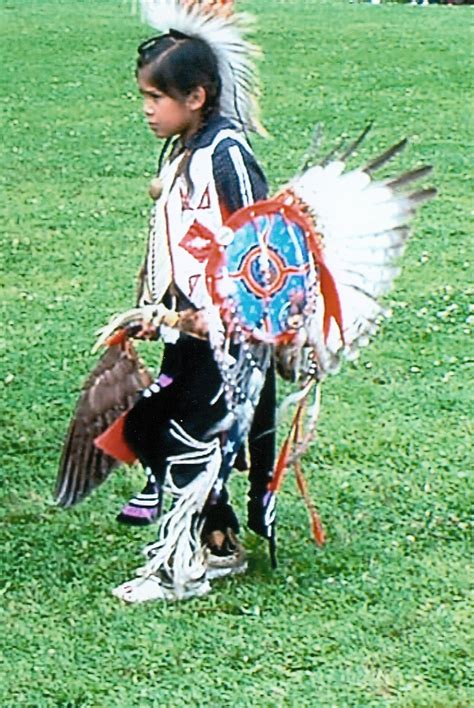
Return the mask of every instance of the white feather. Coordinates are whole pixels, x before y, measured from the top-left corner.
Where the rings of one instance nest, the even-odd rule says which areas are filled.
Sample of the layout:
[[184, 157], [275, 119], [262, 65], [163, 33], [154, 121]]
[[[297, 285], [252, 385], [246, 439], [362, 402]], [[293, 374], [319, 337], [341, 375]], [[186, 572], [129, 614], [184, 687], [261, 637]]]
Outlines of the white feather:
[[409, 196], [399, 193], [385, 182], [373, 181], [369, 174], [360, 169], [344, 172], [345, 165], [341, 160], [336, 160], [326, 166], [315, 166], [293, 179], [289, 187], [310, 209], [316, 230], [322, 235], [324, 261], [334, 279], [342, 309], [343, 339], [333, 319], [326, 341], [323, 336], [324, 300], [319, 296], [316, 316], [307, 323], [309, 342], [315, 348], [321, 375], [337, 371], [342, 357], [352, 359], [356, 357], [360, 348], [368, 343], [370, 336], [374, 334], [381, 318], [389, 314], [377, 300], [390, 290], [400, 270], [396, 262], [403, 252], [409, 233], [407, 226], [414, 212], [414, 203]]

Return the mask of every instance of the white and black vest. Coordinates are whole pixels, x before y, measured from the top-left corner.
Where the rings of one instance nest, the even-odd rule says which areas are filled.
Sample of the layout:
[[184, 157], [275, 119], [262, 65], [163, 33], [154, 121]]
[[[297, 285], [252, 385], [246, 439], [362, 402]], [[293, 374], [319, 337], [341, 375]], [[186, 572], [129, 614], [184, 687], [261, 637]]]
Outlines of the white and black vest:
[[[160, 303], [172, 282], [198, 310], [211, 304], [205, 281], [205, 263], [197, 261], [181, 244], [192, 225], [196, 222], [215, 233], [223, 224], [223, 211], [216, 186], [216, 172], [233, 172], [232, 176], [240, 194], [231, 201], [234, 205], [245, 206], [253, 202], [255, 177], [248, 168], [249, 160], [254, 160], [250, 147], [242, 135], [231, 127], [224, 127], [217, 132], [209, 144], [195, 149], [189, 162], [189, 177], [194, 188], [191, 195], [184, 174], [177, 176], [183, 157], [182, 153], [165, 164], [160, 174], [164, 190], [153, 207], [147, 256], [144, 289], [140, 304]], [[217, 147], [225, 141], [228, 146], [222, 166], [217, 164], [214, 158]]]

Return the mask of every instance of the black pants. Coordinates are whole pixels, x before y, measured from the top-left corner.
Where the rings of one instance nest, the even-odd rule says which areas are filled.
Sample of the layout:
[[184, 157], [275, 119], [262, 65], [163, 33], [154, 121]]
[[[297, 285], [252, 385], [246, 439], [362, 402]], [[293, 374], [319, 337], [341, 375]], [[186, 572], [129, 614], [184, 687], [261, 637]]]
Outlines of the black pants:
[[226, 409], [220, 374], [208, 343], [185, 335], [174, 344], [166, 344], [159, 376], [155, 384], [156, 390], [147, 389], [126, 417], [124, 432], [127, 442], [145, 467], [150, 467], [158, 480], [163, 481], [167, 458], [171, 454], [176, 454], [176, 441], [170, 434], [170, 420], [176, 421], [189, 435], [200, 440], [206, 437], [207, 432], [225, 416]]
[[[175, 344], [165, 344], [160, 374], [154, 385], [143, 394], [128, 414], [125, 423], [124, 433], [127, 442], [137, 455], [144, 467], [149, 467], [159, 484], [163, 483], [169, 455], [186, 454], [188, 448], [176, 435], [176, 424], [194, 439], [208, 442], [218, 434], [211, 432], [225, 416], [227, 411], [221, 376], [208, 343], [182, 334]], [[249, 435], [250, 471], [250, 498], [263, 495], [273, 470], [275, 447], [275, 375], [272, 365], [268, 370]], [[218, 495], [206, 509], [212, 526], [220, 527], [229, 525], [238, 531], [236, 519], [227, 502], [228, 498], [224, 485]], [[183, 470], [179, 485], [189, 482], [201, 469], [188, 464]], [[227, 477], [227, 471], [223, 470], [223, 483]]]

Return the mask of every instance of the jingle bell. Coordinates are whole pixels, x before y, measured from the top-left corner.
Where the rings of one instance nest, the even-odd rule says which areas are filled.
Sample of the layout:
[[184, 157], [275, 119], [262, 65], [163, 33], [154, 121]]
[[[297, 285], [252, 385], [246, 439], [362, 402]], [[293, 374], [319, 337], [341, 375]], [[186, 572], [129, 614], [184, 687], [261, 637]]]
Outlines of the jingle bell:
[[221, 227], [216, 237], [218, 243], [223, 246], [228, 246], [233, 241], [234, 237], [234, 231], [229, 227]]
[[158, 177], [156, 177], [151, 180], [149, 188], [149, 192], [150, 196], [153, 200], [157, 200], [161, 196], [163, 189], [163, 185], [162, 180]]

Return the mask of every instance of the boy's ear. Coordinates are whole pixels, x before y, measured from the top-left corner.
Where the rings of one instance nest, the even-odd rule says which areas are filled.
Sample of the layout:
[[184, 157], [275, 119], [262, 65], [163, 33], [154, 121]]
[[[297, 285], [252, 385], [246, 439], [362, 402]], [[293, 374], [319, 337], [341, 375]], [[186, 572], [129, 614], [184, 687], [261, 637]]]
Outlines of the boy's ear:
[[186, 100], [188, 107], [192, 110], [200, 110], [204, 106], [207, 97], [205, 89], [201, 85], [191, 91]]

